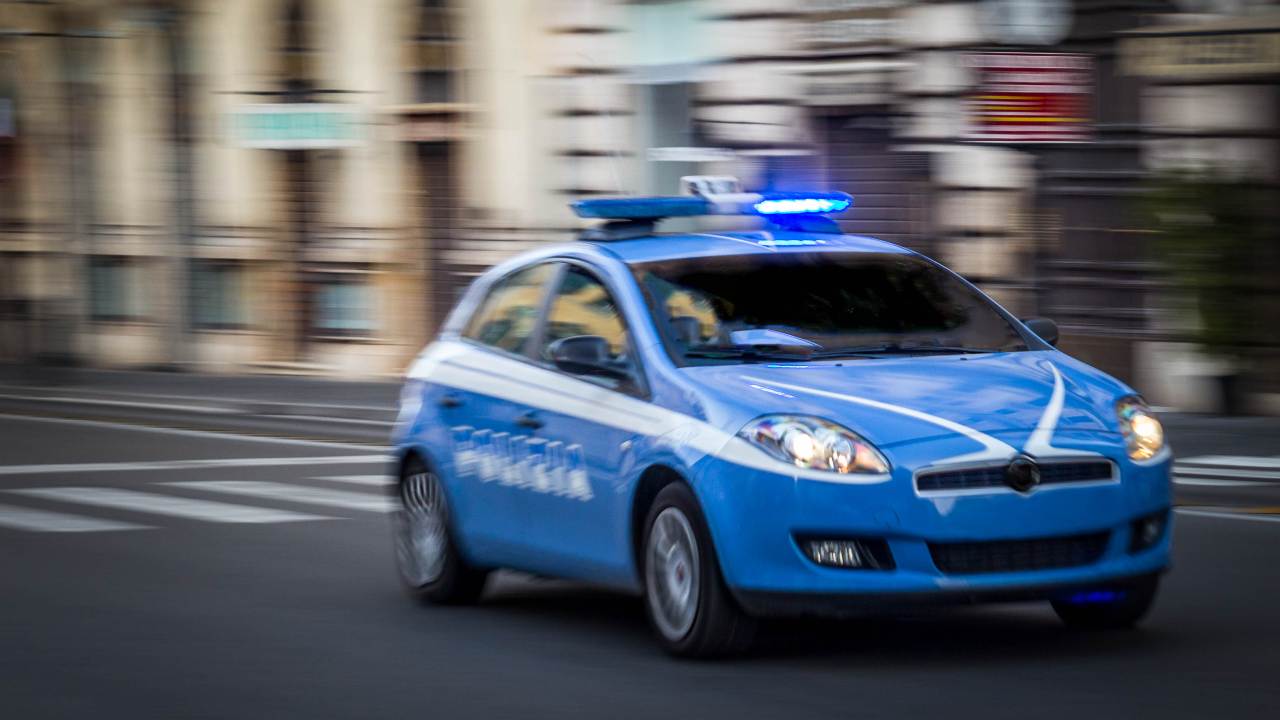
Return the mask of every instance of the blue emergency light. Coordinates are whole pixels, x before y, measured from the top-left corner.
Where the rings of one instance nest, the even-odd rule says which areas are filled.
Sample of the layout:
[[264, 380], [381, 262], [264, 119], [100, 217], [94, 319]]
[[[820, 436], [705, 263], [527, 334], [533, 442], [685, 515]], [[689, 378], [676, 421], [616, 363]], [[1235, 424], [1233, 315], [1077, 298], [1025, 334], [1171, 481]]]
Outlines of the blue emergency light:
[[739, 190], [735, 178], [691, 176], [681, 179], [688, 195], [591, 199], [572, 203], [571, 207], [578, 216], [584, 218], [615, 220], [653, 221], [665, 218], [713, 215], [797, 216], [816, 216], [843, 212], [853, 204], [852, 196], [842, 192], [782, 192], [744, 193]]

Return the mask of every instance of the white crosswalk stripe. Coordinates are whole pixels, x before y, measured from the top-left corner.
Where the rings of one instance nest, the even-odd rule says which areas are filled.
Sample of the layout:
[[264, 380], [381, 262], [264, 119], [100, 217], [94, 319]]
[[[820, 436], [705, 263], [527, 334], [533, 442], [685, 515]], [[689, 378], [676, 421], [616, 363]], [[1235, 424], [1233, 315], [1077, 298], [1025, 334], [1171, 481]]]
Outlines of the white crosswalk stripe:
[[274, 523], [332, 519], [323, 516], [290, 511], [249, 506], [109, 487], [53, 487], [8, 490], [8, 492], [45, 499], [137, 512], [219, 523]]
[[[148, 483], [140, 489], [99, 486], [24, 488], [4, 492], [76, 506], [92, 506], [140, 514], [222, 523], [279, 523], [338, 518], [306, 511], [308, 506], [381, 513], [391, 512], [397, 504], [384, 491], [396, 481], [390, 474], [313, 475], [282, 481], [230, 480], [197, 480]], [[1173, 480], [1180, 486], [1234, 488], [1266, 487], [1269, 483], [1280, 483], [1280, 457], [1264, 457], [1215, 455], [1178, 459]], [[146, 529], [154, 525], [85, 516], [59, 507], [50, 511], [0, 503], [0, 528], [33, 532], [83, 533]], [[178, 461], [150, 463], [144, 469], [115, 464], [56, 466], [59, 471], [143, 470], [158, 471], [213, 470], [228, 466], [316, 464], [329, 457], [272, 460], [255, 458], [220, 461]], [[256, 506], [253, 500], [299, 505], [300, 511]], [[190, 497], [206, 493], [240, 498], [237, 502]], [[346, 462], [366, 462], [383, 458], [374, 455], [337, 458]], [[351, 489], [337, 489], [335, 483], [350, 485]]]
[[120, 472], [193, 470], [238, 467], [255, 467], [332, 464], [382, 464], [389, 461], [390, 456], [377, 454], [365, 454], [349, 456], [323, 456], [289, 457], [193, 459], [158, 461], [51, 464], [0, 466], [0, 475], [71, 474], [94, 472]]
[[349, 475], [327, 476], [317, 476], [310, 479], [360, 485], [382, 487], [393, 485], [396, 481], [390, 475], [384, 474], [378, 474], [376, 475]]
[[177, 487], [260, 498], [375, 512], [389, 512], [395, 507], [389, 498], [366, 493], [301, 486], [267, 481], [186, 481], [165, 484]]
[[1211, 455], [1183, 458], [1175, 461], [1174, 482], [1179, 485], [1192, 486], [1242, 487], [1266, 487], [1269, 483], [1280, 483], [1280, 457]]
[[94, 532], [149, 529], [148, 526], [119, 521], [96, 518], [0, 504], [0, 527], [18, 530], [42, 532]]

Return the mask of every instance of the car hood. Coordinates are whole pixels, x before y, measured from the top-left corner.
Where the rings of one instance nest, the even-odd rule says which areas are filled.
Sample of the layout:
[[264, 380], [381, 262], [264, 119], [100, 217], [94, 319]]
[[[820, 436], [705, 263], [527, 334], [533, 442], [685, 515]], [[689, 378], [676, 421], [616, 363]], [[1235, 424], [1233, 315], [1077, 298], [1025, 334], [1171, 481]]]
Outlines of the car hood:
[[1000, 449], [1048, 450], [1042, 445], [1074, 435], [1118, 434], [1113, 403], [1133, 390], [1105, 374], [1054, 350], [964, 355], [892, 357], [808, 363], [745, 364], [687, 367], [680, 370], [694, 385], [708, 420], [733, 433], [753, 418], [773, 412], [815, 415], [839, 422], [883, 448], [932, 438], [963, 437], [989, 448], [1004, 442]]

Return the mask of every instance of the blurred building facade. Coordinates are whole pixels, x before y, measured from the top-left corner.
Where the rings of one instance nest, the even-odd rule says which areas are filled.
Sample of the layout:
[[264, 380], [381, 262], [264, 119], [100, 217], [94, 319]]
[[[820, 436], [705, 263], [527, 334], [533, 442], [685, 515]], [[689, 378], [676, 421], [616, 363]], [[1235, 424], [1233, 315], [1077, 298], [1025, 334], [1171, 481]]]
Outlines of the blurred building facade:
[[[1159, 402], [1196, 404], [1179, 375], [1203, 372], [1161, 304], [1162, 282], [1135, 201], [1152, 170], [1212, 159], [1275, 184], [1280, 163], [1280, 18], [1273, 4], [1099, 0], [982, 0], [970, 2], [875, 0], [512, 0], [63, 0], [39, 3], [0, 1], [0, 245], [7, 354], [60, 353], [100, 366], [178, 365], [210, 370], [289, 370], [368, 375], [396, 372], [432, 332], [461, 286], [480, 270], [532, 243], [566, 239], [578, 225], [565, 203], [596, 194], [673, 192], [681, 174], [736, 173], [751, 187], [828, 186], [850, 191], [859, 201], [842, 225], [919, 248], [969, 276], [1019, 315], [1050, 315], [1064, 327], [1064, 348], [1141, 386]], [[984, 78], [976, 57], [1013, 51], [1041, 61], [1050, 53], [1086, 57], [1088, 135], [1059, 143], [1029, 137], [977, 137], [973, 104]]]

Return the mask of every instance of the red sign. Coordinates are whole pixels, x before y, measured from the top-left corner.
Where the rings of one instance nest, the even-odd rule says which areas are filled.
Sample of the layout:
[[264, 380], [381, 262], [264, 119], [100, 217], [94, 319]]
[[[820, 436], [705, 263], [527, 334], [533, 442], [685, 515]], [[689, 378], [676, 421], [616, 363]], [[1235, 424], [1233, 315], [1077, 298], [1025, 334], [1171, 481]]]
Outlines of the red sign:
[[1092, 57], [1088, 55], [1060, 53], [1012, 53], [975, 53], [967, 56], [966, 61], [976, 75], [976, 90], [969, 99], [970, 139], [986, 142], [1015, 143], [1084, 142], [1091, 138], [1094, 75]]

